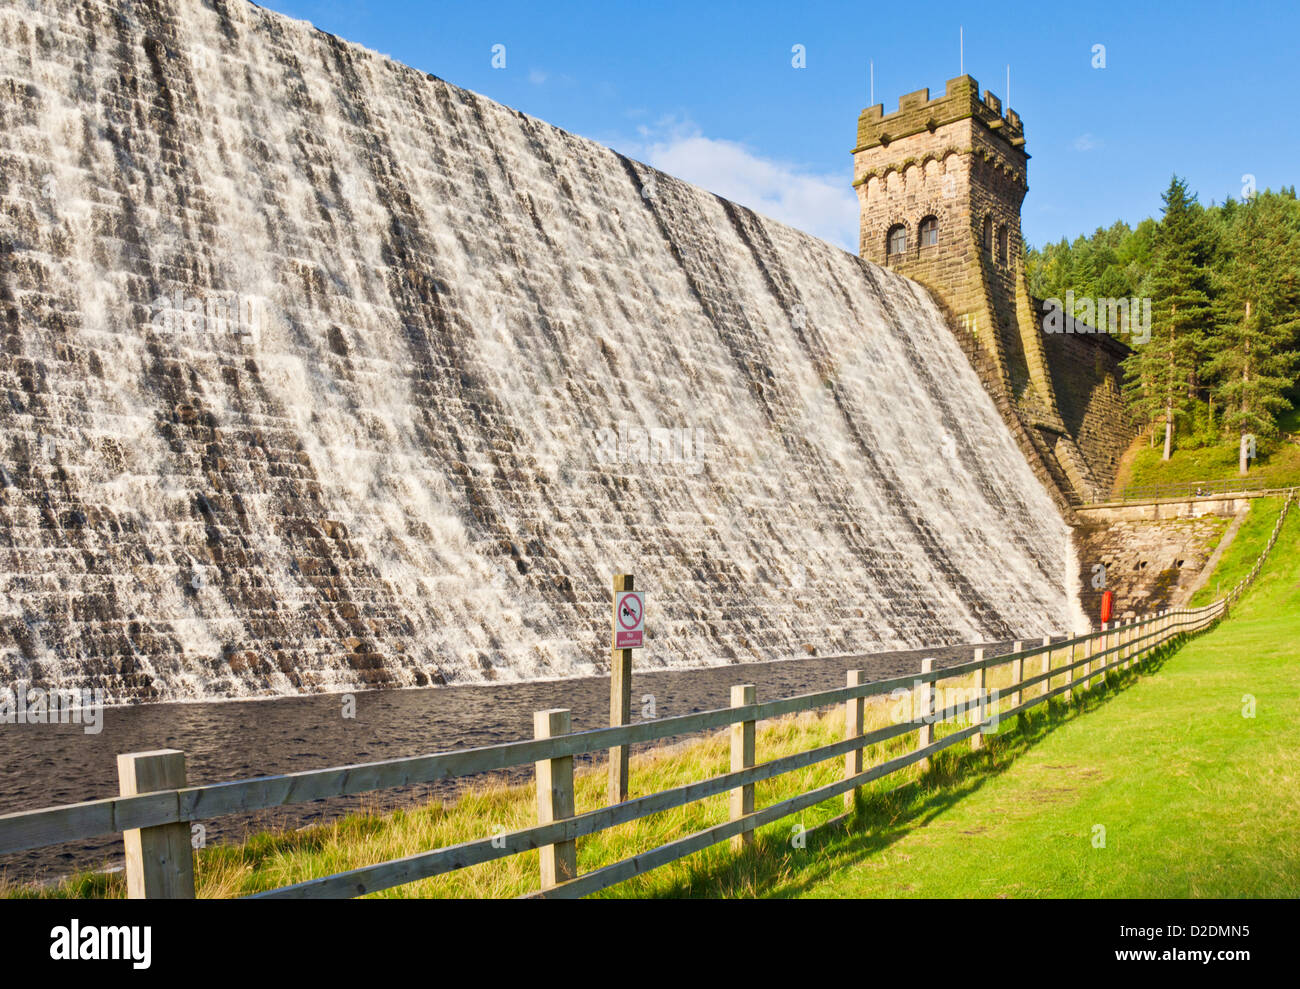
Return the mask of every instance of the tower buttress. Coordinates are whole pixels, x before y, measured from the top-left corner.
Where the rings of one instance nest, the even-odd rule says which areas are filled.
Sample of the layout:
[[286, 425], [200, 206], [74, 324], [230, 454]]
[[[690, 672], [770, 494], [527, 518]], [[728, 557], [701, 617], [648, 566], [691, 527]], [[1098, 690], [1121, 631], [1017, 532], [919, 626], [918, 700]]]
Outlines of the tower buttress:
[[977, 81], [965, 74], [947, 82], [944, 95], [931, 99], [927, 88], [900, 97], [898, 111], [885, 115], [881, 103], [867, 108], [860, 114], [854, 157], [854, 185], [860, 204], [860, 256], [926, 285], [941, 304], [974, 367], [1033, 461], [1037, 460], [1056, 489], [1069, 502], [1094, 497], [1097, 485], [1062, 421], [1024, 271], [1020, 211], [1028, 187], [1024, 127], [1018, 115], [987, 90], [981, 98]]

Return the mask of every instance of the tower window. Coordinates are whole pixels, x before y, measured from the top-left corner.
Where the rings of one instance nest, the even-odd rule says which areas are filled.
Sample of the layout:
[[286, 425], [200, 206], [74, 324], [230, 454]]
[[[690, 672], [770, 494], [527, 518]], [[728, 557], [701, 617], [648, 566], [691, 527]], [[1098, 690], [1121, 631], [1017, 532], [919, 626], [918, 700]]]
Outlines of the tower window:
[[907, 247], [907, 236], [905, 227], [900, 224], [890, 228], [887, 237], [887, 254], [892, 256], [905, 254]]
[[986, 216], [983, 223], [982, 240], [985, 251], [991, 255], [993, 251], [993, 228], [992, 221], [990, 216]]
[[919, 243], [921, 247], [935, 246], [938, 242], [938, 222], [936, 217], [932, 216], [928, 216], [921, 221], [919, 228]]
[[998, 262], [1003, 265], [1007, 264], [1009, 240], [1007, 226], [1001, 225], [998, 231]]

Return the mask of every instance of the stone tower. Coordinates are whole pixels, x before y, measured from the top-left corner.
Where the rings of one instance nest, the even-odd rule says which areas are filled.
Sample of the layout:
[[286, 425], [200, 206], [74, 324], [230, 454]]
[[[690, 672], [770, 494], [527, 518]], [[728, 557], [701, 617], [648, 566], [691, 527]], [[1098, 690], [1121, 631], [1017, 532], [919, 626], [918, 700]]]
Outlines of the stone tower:
[[1028, 187], [1024, 128], [1018, 115], [987, 90], [981, 99], [975, 78], [963, 76], [948, 81], [944, 95], [931, 100], [928, 88], [902, 96], [897, 112], [885, 115], [882, 103], [866, 108], [859, 117], [853, 182], [860, 202], [860, 253], [863, 258], [892, 269], [927, 286], [946, 309], [955, 333], [1041, 478], [1069, 504], [1094, 498], [1100, 487], [1061, 417], [1035, 305], [1027, 292], [1019, 212]]

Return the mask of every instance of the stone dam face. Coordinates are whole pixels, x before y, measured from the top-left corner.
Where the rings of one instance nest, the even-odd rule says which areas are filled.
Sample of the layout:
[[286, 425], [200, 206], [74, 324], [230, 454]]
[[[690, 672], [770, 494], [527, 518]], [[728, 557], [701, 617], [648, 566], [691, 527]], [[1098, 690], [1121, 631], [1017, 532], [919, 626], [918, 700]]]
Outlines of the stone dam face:
[[607, 667], [611, 574], [631, 571], [648, 595], [648, 644], [636, 667], [689, 666], [1041, 635], [1062, 630], [1067, 611], [1067, 528], [1029, 469], [929, 296], [914, 283], [585, 140], [299, 23], [235, 0], [25, 0], [0, 7], [0, 683], [104, 688], [111, 702], [227, 697], [589, 674]]

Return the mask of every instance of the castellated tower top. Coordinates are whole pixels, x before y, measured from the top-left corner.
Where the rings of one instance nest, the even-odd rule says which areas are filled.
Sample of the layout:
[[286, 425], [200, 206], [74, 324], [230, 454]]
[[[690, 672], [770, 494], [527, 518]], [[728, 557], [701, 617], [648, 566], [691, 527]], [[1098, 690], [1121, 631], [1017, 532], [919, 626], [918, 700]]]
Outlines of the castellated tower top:
[[958, 314], [966, 312], [971, 277], [995, 283], [1005, 298], [1012, 296], [1021, 247], [1020, 208], [1027, 190], [1027, 155], [1021, 118], [990, 91], [980, 96], [977, 80], [965, 74], [947, 82], [945, 94], [932, 100], [927, 88], [903, 96], [895, 113], [885, 114], [882, 103], [864, 109], [858, 120], [854, 181], [861, 208], [860, 254], [868, 260], [894, 268], [927, 285]]
[[855, 154], [924, 132], [933, 132], [946, 125], [969, 119], [981, 124], [989, 131], [999, 133], [1010, 148], [1022, 148], [1025, 142], [1022, 123], [1017, 113], [1009, 108], [1003, 116], [1001, 100], [988, 90], [980, 100], [977, 81], [967, 74], [948, 81], [944, 96], [930, 99], [928, 87], [900, 97], [898, 111], [885, 116], [882, 103], [866, 108], [858, 119], [858, 146], [854, 149]]

